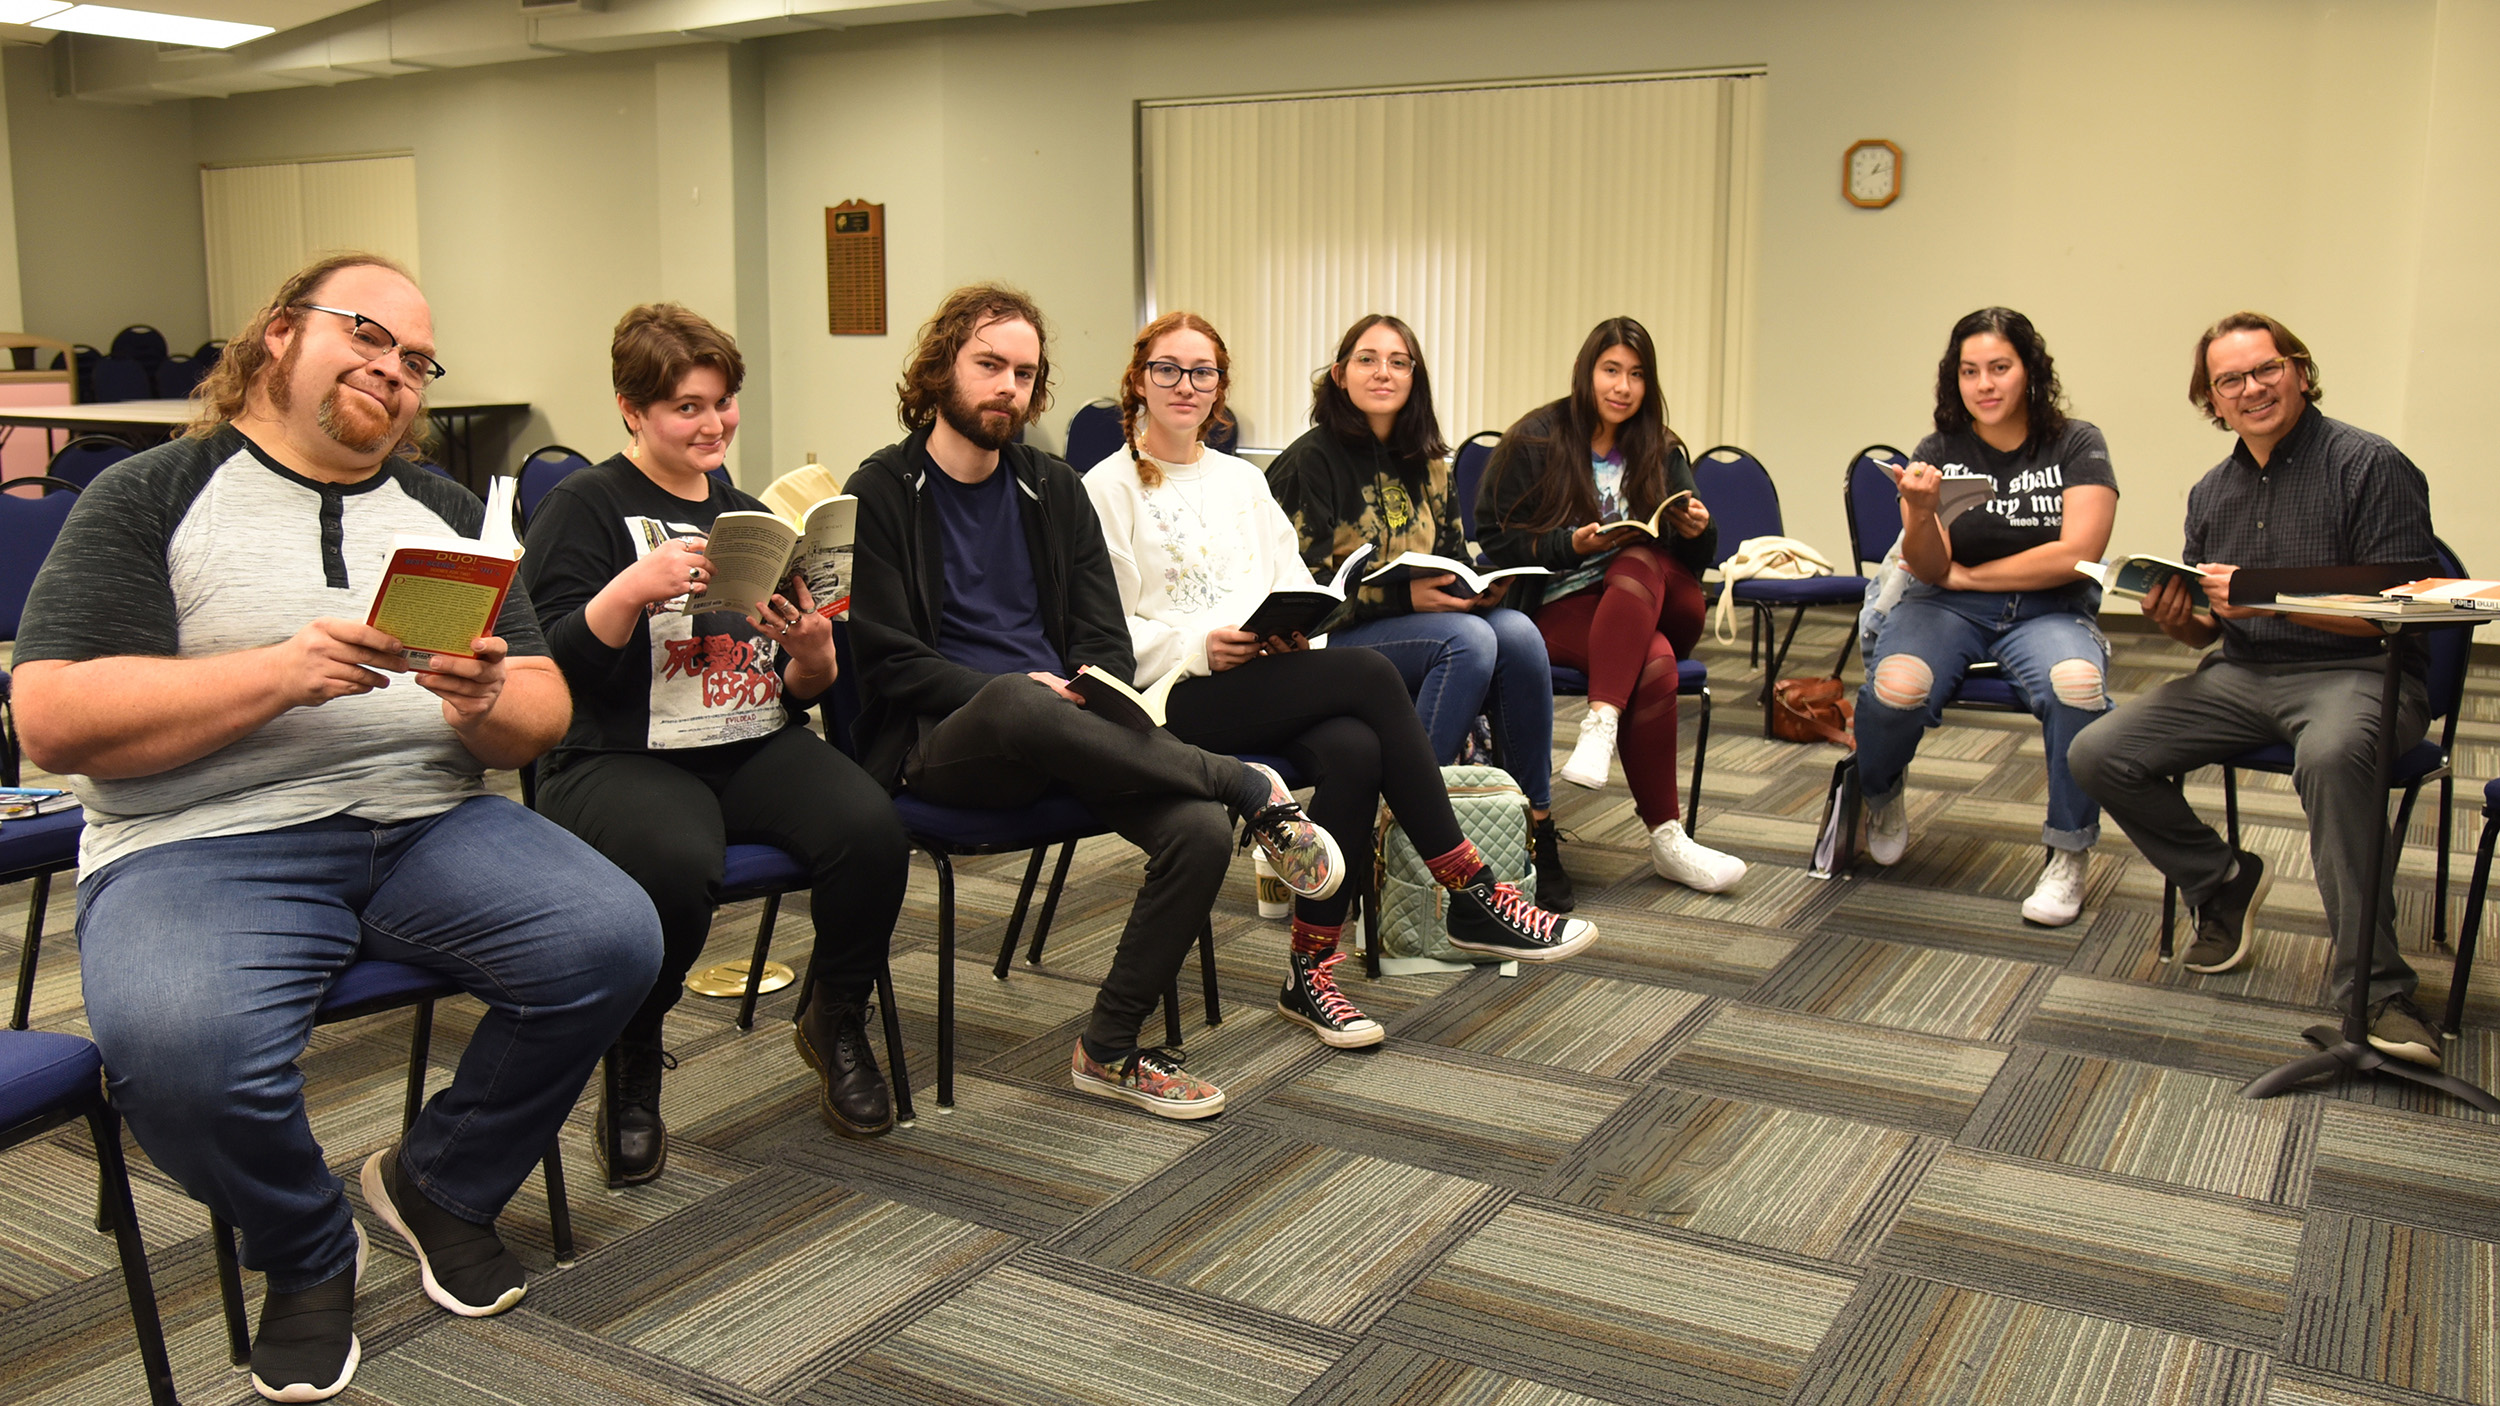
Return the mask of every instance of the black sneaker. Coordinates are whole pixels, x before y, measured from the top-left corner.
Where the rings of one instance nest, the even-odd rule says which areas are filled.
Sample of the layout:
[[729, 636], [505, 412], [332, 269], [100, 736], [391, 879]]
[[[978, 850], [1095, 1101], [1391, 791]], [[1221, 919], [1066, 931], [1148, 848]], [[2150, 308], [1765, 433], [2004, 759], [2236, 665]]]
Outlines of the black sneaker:
[[2256, 854], [2243, 850], [2236, 852], [2236, 869], [2220, 891], [2199, 908], [2196, 940], [2182, 959], [2188, 970], [2203, 974], [2218, 974], [2239, 966], [2252, 951], [2256, 916], [2273, 879], [2262, 859]]
[[1559, 856], [1559, 835], [1550, 813], [1545, 819], [1532, 821], [1533, 863], [1537, 881], [1539, 905], [1549, 912], [1561, 914], [1572, 912], [1577, 905], [1573, 881], [1564, 869]]
[[1291, 964], [1288, 979], [1276, 1002], [1280, 1013], [1314, 1031], [1325, 1045], [1340, 1048], [1358, 1048], [1379, 1045], [1385, 1038], [1385, 1028], [1361, 1012], [1336, 986], [1332, 969], [1345, 958], [1342, 953], [1312, 956], [1297, 952], [1289, 954]]
[[794, 1028], [794, 1044], [803, 1060], [822, 1078], [818, 1107], [822, 1121], [839, 1134], [852, 1137], [875, 1137], [890, 1131], [896, 1122], [890, 1089], [876, 1062], [865, 1024], [866, 1006], [816, 994]]
[[1571, 956], [1594, 941], [1598, 930], [1587, 920], [1563, 917], [1531, 904], [1513, 884], [1493, 882], [1487, 874], [1450, 894], [1445, 926], [1452, 947], [1523, 961], [1549, 961]]
[[361, 1359], [361, 1345], [352, 1328], [354, 1297], [366, 1259], [366, 1241], [360, 1226], [355, 1226], [357, 1252], [353, 1266], [310, 1288], [292, 1293], [267, 1292], [251, 1351], [250, 1370], [253, 1387], [265, 1399], [280, 1402], [314, 1402], [330, 1399], [346, 1389]]
[[2398, 995], [2380, 1002], [2372, 1008], [2368, 1042], [2379, 1051], [2416, 1064], [2438, 1069], [2442, 1063], [2442, 1040], [2439, 1032], [2409, 996]]
[[677, 1068], [677, 1059], [655, 1042], [619, 1041], [604, 1058], [601, 1102], [594, 1127], [594, 1141], [602, 1160], [609, 1189], [652, 1182], [664, 1172], [667, 1152], [666, 1129], [658, 1108], [663, 1072]]
[[397, 1144], [374, 1154], [363, 1167], [361, 1181], [370, 1209], [407, 1242], [418, 1258], [422, 1285], [428, 1297], [451, 1312], [464, 1317], [486, 1317], [502, 1313], [519, 1304], [526, 1290], [524, 1271], [492, 1228], [467, 1221], [436, 1205], [406, 1179]]

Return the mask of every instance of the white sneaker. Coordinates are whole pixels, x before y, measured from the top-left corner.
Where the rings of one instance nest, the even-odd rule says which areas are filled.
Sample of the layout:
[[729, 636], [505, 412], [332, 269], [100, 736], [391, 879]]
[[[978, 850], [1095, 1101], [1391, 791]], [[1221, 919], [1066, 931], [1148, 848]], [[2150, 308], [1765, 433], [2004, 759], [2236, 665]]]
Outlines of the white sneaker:
[[1906, 787], [1884, 804], [1868, 806], [1866, 816], [1867, 854], [1874, 862], [1886, 866], [1894, 865], [1902, 858], [1911, 835], [1906, 806]]
[[1584, 788], [1601, 789], [1608, 783], [1612, 758], [1616, 749], [1619, 715], [1615, 709], [1601, 711], [1592, 707], [1582, 722], [1576, 745], [1557, 773], [1563, 779]]
[[1745, 861], [1702, 845], [1687, 835], [1680, 821], [1668, 821], [1650, 831], [1650, 849], [1654, 871], [1662, 878], [1707, 893], [1721, 892], [1739, 882], [1748, 870]]
[[2031, 894], [2021, 906], [2023, 918], [2040, 925], [2054, 927], [2070, 924], [2078, 918], [2088, 865], [2088, 851], [2071, 851], [2052, 848], [2047, 862]]

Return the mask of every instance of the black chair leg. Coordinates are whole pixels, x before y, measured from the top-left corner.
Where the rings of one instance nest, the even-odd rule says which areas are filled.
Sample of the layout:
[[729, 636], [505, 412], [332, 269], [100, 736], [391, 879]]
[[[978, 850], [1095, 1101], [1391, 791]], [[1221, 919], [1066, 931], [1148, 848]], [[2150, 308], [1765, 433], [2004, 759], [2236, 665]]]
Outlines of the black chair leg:
[[552, 1141], [542, 1163], [550, 1220], [552, 1249], [558, 1265], [571, 1265], [576, 1259], [576, 1249], [559, 1141]]
[[98, 1156], [100, 1193], [107, 1205], [152, 1406], [175, 1406], [176, 1394], [143, 1240], [140, 1232], [121, 1146], [118, 1115], [99, 1092], [87, 1115]]
[[743, 1032], [752, 1031], [754, 1014], [759, 995], [761, 978], [768, 955], [770, 942], [776, 926], [782, 895], [776, 892], [766, 896], [754, 950], [749, 964], [743, 997], [736, 1027]]
[[1221, 1026], [1222, 1018], [1211, 917], [1202, 927], [1199, 943], [1199, 950], [1206, 1021], [1210, 1027]]
[[51, 874], [43, 873], [33, 878], [27, 925], [22, 947], [15, 1001], [10, 1024], [10, 1029], [22, 1031], [28, 1028], [32, 991], [49, 896]]
[[231, 1363], [238, 1368], [249, 1365], [251, 1342], [233, 1229], [212, 1213], [211, 1236], [228, 1335]]
[[896, 1006], [890, 965], [881, 962], [877, 978], [877, 989], [888, 1054], [890, 1082], [898, 1124], [909, 1125], [915, 1118], [901, 1026]]
[[2478, 847], [2461, 926], [2457, 940], [2449, 994], [2442, 1029], [2452, 1035], [2458, 1031], [2462, 1021], [2482, 915], [2482, 910], [2492, 864], [2496, 839], [2500, 839], [2500, 821], [2487, 817]]
[[938, 912], [939, 940], [937, 983], [938, 987], [938, 1105], [941, 1110], [951, 1110], [954, 1104], [953, 1077], [955, 1034], [955, 987], [954, 974], [956, 909], [954, 877], [950, 860], [943, 852], [927, 848], [936, 871], [939, 895]]
[[1180, 988], [1177, 970], [1163, 998], [1166, 1035], [1165, 1047], [1177, 1049], [1183, 1046], [1183, 1034], [1181, 1018], [1178, 1013]]
[[2439, 810], [2432, 938], [2436, 947], [2448, 947], [2447, 915], [2449, 895], [2450, 853], [2453, 831], [2453, 772], [2441, 775], [2439, 782]]
[[1037, 885], [1041, 868], [1047, 856], [1048, 846], [1044, 845], [1032, 850], [993, 970], [994, 980], [1005, 981], [1026, 918], [1031, 898]]
[[2223, 769], [2227, 841], [2236, 852], [2240, 846], [2240, 826], [2235, 769], [2225, 765]]
[[1040, 965], [1046, 938], [1054, 918], [1072, 862], [1077, 841], [1071, 840], [1064, 843], [1041, 909], [1026, 958], [1028, 965]]
[[429, 999], [419, 1002], [414, 1008], [414, 1019], [402, 1124], [403, 1135], [413, 1125], [422, 1108], [435, 1003]]
[[1706, 755], [1712, 723], [1713, 699], [1706, 685], [1697, 694], [1701, 707], [1697, 730], [1691, 777], [1685, 808], [1686, 834], [1697, 836]]

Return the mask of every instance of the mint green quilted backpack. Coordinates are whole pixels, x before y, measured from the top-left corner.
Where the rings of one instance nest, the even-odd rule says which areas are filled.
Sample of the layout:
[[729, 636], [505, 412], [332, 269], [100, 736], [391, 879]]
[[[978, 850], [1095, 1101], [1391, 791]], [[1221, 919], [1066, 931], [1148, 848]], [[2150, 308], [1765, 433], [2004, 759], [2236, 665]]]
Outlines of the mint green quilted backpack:
[[[1455, 949], [1448, 944], [1444, 915], [1451, 895], [1434, 878], [1393, 814], [1384, 807], [1380, 815], [1375, 876], [1379, 915], [1375, 930], [1384, 964], [1407, 960], [1476, 964], [1496, 963], [1504, 959]], [[1458, 764], [1441, 770], [1462, 835], [1472, 841], [1498, 880], [1513, 883], [1532, 901], [1535, 895], [1528, 800], [1514, 779], [1499, 767]]]

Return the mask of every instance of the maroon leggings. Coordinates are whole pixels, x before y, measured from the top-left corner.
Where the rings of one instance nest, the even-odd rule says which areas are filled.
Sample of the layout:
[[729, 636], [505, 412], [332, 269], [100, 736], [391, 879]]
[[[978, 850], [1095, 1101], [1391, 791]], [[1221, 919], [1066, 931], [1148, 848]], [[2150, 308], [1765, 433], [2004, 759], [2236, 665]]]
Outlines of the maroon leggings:
[[1696, 646], [1707, 616], [1703, 590], [1689, 569], [1646, 544], [1623, 549], [1607, 565], [1603, 585], [1541, 606], [1535, 618], [1554, 664], [1581, 670], [1589, 676], [1589, 701], [1616, 706], [1621, 716], [1618, 745], [1638, 815], [1651, 828], [1680, 816], [1676, 775], [1678, 662]]

